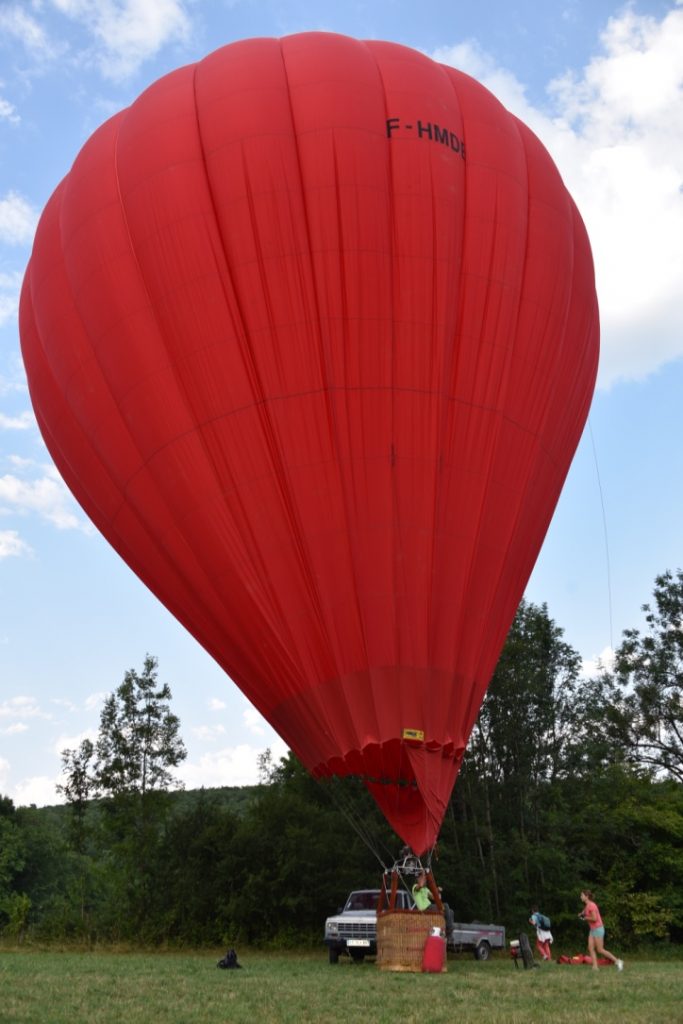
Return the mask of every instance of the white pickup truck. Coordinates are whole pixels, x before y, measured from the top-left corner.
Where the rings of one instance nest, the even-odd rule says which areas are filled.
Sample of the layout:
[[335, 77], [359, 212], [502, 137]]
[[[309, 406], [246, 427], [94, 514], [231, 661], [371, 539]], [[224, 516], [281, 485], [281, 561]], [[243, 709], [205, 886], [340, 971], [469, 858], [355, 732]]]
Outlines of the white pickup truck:
[[[366, 889], [351, 892], [344, 906], [337, 914], [327, 918], [325, 923], [324, 942], [328, 949], [330, 964], [336, 964], [343, 953], [360, 962], [368, 955], [376, 955], [376, 910], [380, 889]], [[454, 922], [452, 911], [445, 905], [446, 915], [447, 947], [451, 952], [472, 951], [477, 960], [488, 960], [493, 949], [505, 949], [505, 930], [503, 926], [476, 922], [468, 924]], [[414, 903], [409, 892], [403, 890], [396, 893], [396, 908], [405, 910], [414, 908]]]

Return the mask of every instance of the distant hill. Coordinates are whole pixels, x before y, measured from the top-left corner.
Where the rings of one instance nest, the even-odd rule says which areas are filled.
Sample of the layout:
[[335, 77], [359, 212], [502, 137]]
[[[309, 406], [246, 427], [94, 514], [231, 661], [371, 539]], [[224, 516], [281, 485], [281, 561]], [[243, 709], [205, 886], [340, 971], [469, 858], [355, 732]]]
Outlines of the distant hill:
[[[179, 790], [169, 791], [169, 797], [173, 811], [185, 813], [194, 805], [203, 799], [215, 804], [225, 806], [241, 818], [261, 788], [258, 784], [249, 786], [203, 787], [192, 790]], [[38, 808], [34, 805], [17, 808], [22, 813], [29, 812], [58, 823], [70, 811], [67, 804], [55, 804]], [[98, 802], [92, 801], [93, 805]]]

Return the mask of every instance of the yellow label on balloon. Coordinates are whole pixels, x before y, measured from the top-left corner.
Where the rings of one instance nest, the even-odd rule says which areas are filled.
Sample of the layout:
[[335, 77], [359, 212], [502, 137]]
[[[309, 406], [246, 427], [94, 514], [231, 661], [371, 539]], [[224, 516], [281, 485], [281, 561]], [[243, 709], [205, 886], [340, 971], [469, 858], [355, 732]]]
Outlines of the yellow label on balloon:
[[402, 732], [402, 738], [406, 740], [411, 740], [423, 742], [424, 740], [424, 731], [416, 729], [404, 728]]

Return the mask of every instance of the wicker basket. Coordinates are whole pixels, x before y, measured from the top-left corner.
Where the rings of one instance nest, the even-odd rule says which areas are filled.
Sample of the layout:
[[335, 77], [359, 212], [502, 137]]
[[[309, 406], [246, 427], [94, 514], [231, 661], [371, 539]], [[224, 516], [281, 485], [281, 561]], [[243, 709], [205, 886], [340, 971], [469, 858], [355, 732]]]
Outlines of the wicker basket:
[[[437, 911], [397, 910], [388, 910], [379, 914], [377, 921], [377, 965], [382, 971], [421, 972], [424, 948], [426, 941], [435, 926], [445, 932], [445, 917]], [[444, 959], [442, 972], [447, 972], [445, 942], [444, 943]]]

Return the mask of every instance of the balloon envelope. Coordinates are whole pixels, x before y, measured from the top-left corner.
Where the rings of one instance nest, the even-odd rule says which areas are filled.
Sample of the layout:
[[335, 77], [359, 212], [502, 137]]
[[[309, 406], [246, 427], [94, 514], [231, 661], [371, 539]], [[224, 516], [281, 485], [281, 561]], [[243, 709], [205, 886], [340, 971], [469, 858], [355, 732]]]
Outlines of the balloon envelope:
[[482, 697], [539, 550], [587, 415], [598, 364], [598, 316], [589, 243], [580, 217], [548, 154], [533, 134], [472, 78], [402, 46], [317, 33], [234, 43], [161, 79], [91, 136], [43, 212], [24, 283], [20, 313], [22, 347], [37, 420], [55, 463], [85, 511], [127, 563], [221, 665], [315, 775], [361, 775], [396, 831], [419, 853], [435, 839]]

